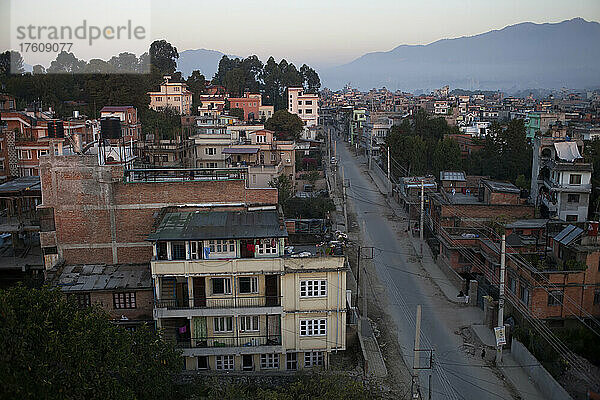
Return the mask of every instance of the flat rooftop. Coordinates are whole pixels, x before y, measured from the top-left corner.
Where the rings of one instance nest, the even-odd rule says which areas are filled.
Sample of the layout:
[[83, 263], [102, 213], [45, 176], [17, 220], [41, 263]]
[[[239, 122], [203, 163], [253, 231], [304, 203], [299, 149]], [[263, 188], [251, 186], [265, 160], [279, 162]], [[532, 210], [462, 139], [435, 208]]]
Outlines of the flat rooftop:
[[141, 289], [148, 289], [152, 288], [152, 281], [149, 264], [129, 264], [115, 265], [95, 264], [93, 265], [69, 265], [65, 266], [58, 276], [55, 284], [64, 292], [94, 291], [105, 290], [126, 289], [130, 290]]

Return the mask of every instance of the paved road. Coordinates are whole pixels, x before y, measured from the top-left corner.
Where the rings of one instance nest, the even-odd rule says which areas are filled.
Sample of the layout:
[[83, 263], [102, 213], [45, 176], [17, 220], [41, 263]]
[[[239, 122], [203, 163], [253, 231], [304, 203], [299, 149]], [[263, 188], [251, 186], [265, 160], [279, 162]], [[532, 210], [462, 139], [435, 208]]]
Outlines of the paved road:
[[[346, 179], [350, 181], [349, 200], [356, 212], [358, 225], [364, 228], [363, 237], [374, 246], [385, 251], [375, 250], [374, 262], [379, 279], [386, 288], [392, 307], [389, 311], [398, 328], [398, 341], [403, 350], [406, 364], [412, 367], [415, 329], [414, 321], [418, 304], [422, 305], [422, 323], [421, 348], [434, 348], [434, 369], [432, 375], [432, 399], [512, 399], [510, 392], [500, 379], [488, 368], [483, 367], [479, 349], [474, 356], [468, 356], [462, 347], [463, 339], [458, 333], [459, 328], [478, 321], [481, 315], [478, 309], [455, 306], [447, 301], [429, 281], [415, 274], [422, 274], [424, 270], [410, 254], [411, 246], [403, 231], [397, 232], [388, 218], [390, 211], [377, 188], [365, 172], [367, 167], [351, 155], [343, 141], [339, 140], [337, 146], [339, 165], [343, 166]], [[422, 370], [420, 375], [423, 396], [427, 399], [429, 370]], [[429, 363], [428, 354], [424, 353], [419, 364], [426, 367]], [[531, 398], [524, 394], [522, 398]]]

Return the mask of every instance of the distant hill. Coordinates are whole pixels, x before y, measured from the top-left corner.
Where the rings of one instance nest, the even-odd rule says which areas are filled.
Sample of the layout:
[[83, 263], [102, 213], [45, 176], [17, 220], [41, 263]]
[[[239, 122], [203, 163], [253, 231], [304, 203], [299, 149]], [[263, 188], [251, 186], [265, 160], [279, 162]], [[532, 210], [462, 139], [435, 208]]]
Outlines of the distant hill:
[[[218, 64], [224, 53], [218, 51], [205, 49], [197, 49], [193, 50], [185, 50], [179, 53], [179, 58], [177, 64], [177, 69], [182, 72], [183, 76], [187, 77], [196, 69], [200, 70], [207, 79], [211, 80], [218, 68]], [[233, 58], [237, 56], [229, 56]]]
[[347, 64], [318, 71], [325, 88], [338, 89], [350, 82], [352, 86], [364, 90], [384, 86], [391, 90], [400, 89], [413, 91], [420, 90], [427, 91], [448, 84], [452, 89], [457, 87], [473, 90], [498, 90], [515, 91], [527, 88], [583, 88], [600, 85], [600, 24], [596, 22], [587, 22], [582, 17], [557, 23], [538, 24], [527, 22], [473, 36], [439, 40], [427, 45], [401, 45], [388, 52], [369, 53]]

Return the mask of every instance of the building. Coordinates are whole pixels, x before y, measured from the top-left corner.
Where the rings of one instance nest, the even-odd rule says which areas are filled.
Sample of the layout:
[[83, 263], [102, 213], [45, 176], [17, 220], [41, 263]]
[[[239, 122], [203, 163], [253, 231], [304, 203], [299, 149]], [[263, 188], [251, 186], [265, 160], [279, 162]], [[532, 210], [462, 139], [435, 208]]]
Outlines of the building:
[[247, 134], [246, 140], [223, 149], [222, 153], [226, 155], [226, 164], [230, 167], [245, 167], [248, 171], [248, 186], [254, 188], [269, 187], [269, 182], [281, 174], [288, 176], [293, 185], [295, 184], [295, 148], [296, 146], [294, 142], [277, 140], [273, 131], [264, 130], [257, 130]]
[[10, 95], [6, 94], [0, 94], [0, 111], [12, 111], [16, 109], [16, 101], [14, 97]]
[[456, 193], [457, 192], [462, 193], [466, 193], [467, 187], [466, 173], [458, 171], [440, 171], [440, 189], [446, 192]]
[[549, 113], [531, 112], [527, 114], [525, 122], [526, 134], [527, 139], [533, 139], [537, 135], [545, 135], [550, 127], [555, 124], [559, 122], [563, 124], [565, 123], [565, 113]]
[[350, 143], [354, 145], [359, 143], [364, 134], [364, 126], [367, 121], [367, 110], [364, 108], [359, 108], [352, 110], [352, 117], [350, 121], [350, 128], [349, 126], [350, 135], [349, 139]]
[[327, 366], [331, 351], [345, 350], [346, 300], [346, 269], [344, 257], [326, 256], [303, 258], [292, 258], [284, 255], [284, 246], [287, 235], [283, 219], [273, 206], [269, 207], [223, 210], [218, 208], [167, 212], [160, 215], [156, 230], [146, 238], [154, 249], [151, 265], [155, 296], [154, 319], [166, 338], [175, 341], [182, 350], [187, 370], [242, 371], [261, 371], [300, 370]]
[[121, 125], [121, 137], [127, 141], [137, 141], [141, 139], [141, 123], [138, 117], [136, 108], [132, 106], [105, 106], [100, 111], [100, 116], [101, 120], [105, 118], [118, 118]]
[[542, 217], [558, 219], [570, 222], [582, 222], [587, 220], [589, 201], [592, 188], [591, 179], [593, 167], [591, 163], [585, 163], [580, 153], [583, 149], [583, 141], [567, 141], [563, 138], [556, 138], [544, 136], [535, 136], [533, 143], [533, 154], [531, 192], [530, 197], [540, 209]]
[[167, 75], [163, 77], [164, 81], [160, 86], [160, 90], [156, 92], [148, 92], [150, 99], [149, 107], [155, 111], [171, 108], [181, 115], [187, 115], [191, 114], [192, 98], [192, 94], [188, 89], [186, 83], [180, 82], [171, 82], [171, 76]]
[[252, 121], [260, 119], [259, 110], [260, 106], [261, 108], [262, 97], [260, 93], [252, 94], [254, 93], [245, 92], [243, 96], [238, 98], [231, 97], [227, 99], [229, 103], [229, 109], [239, 109], [243, 110], [243, 119], [247, 121]]
[[301, 87], [289, 87], [287, 91], [288, 93], [288, 112], [298, 115], [302, 120], [306, 126], [313, 126], [318, 124], [319, 110], [319, 94], [314, 94], [304, 93], [304, 89]]

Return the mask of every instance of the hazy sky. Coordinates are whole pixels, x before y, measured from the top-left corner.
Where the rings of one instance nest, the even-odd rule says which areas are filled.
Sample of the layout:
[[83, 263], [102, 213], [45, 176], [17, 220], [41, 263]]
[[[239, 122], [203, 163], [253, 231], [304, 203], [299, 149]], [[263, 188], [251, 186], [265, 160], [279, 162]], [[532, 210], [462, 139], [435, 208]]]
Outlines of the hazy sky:
[[[362, 0], [306, 0], [302, 1], [280, 0], [232, 0], [226, 1], [170, 0], [148, 0], [152, 21], [152, 38], [165, 38], [181, 51], [186, 49], [207, 48], [241, 56], [256, 54], [264, 61], [271, 54], [277, 59], [284, 57], [296, 63], [307, 63], [320, 67], [347, 62], [367, 52], [389, 50], [401, 44], [426, 44], [439, 39], [476, 34], [522, 22], [556, 22], [576, 17], [582, 17], [587, 20], [600, 21], [600, 0]], [[7, 20], [10, 15], [8, 0], [0, 0], [0, 49], [9, 48]], [[48, 16], [70, 13], [62, 0], [40, 1], [40, 7], [51, 7], [47, 12]]]

